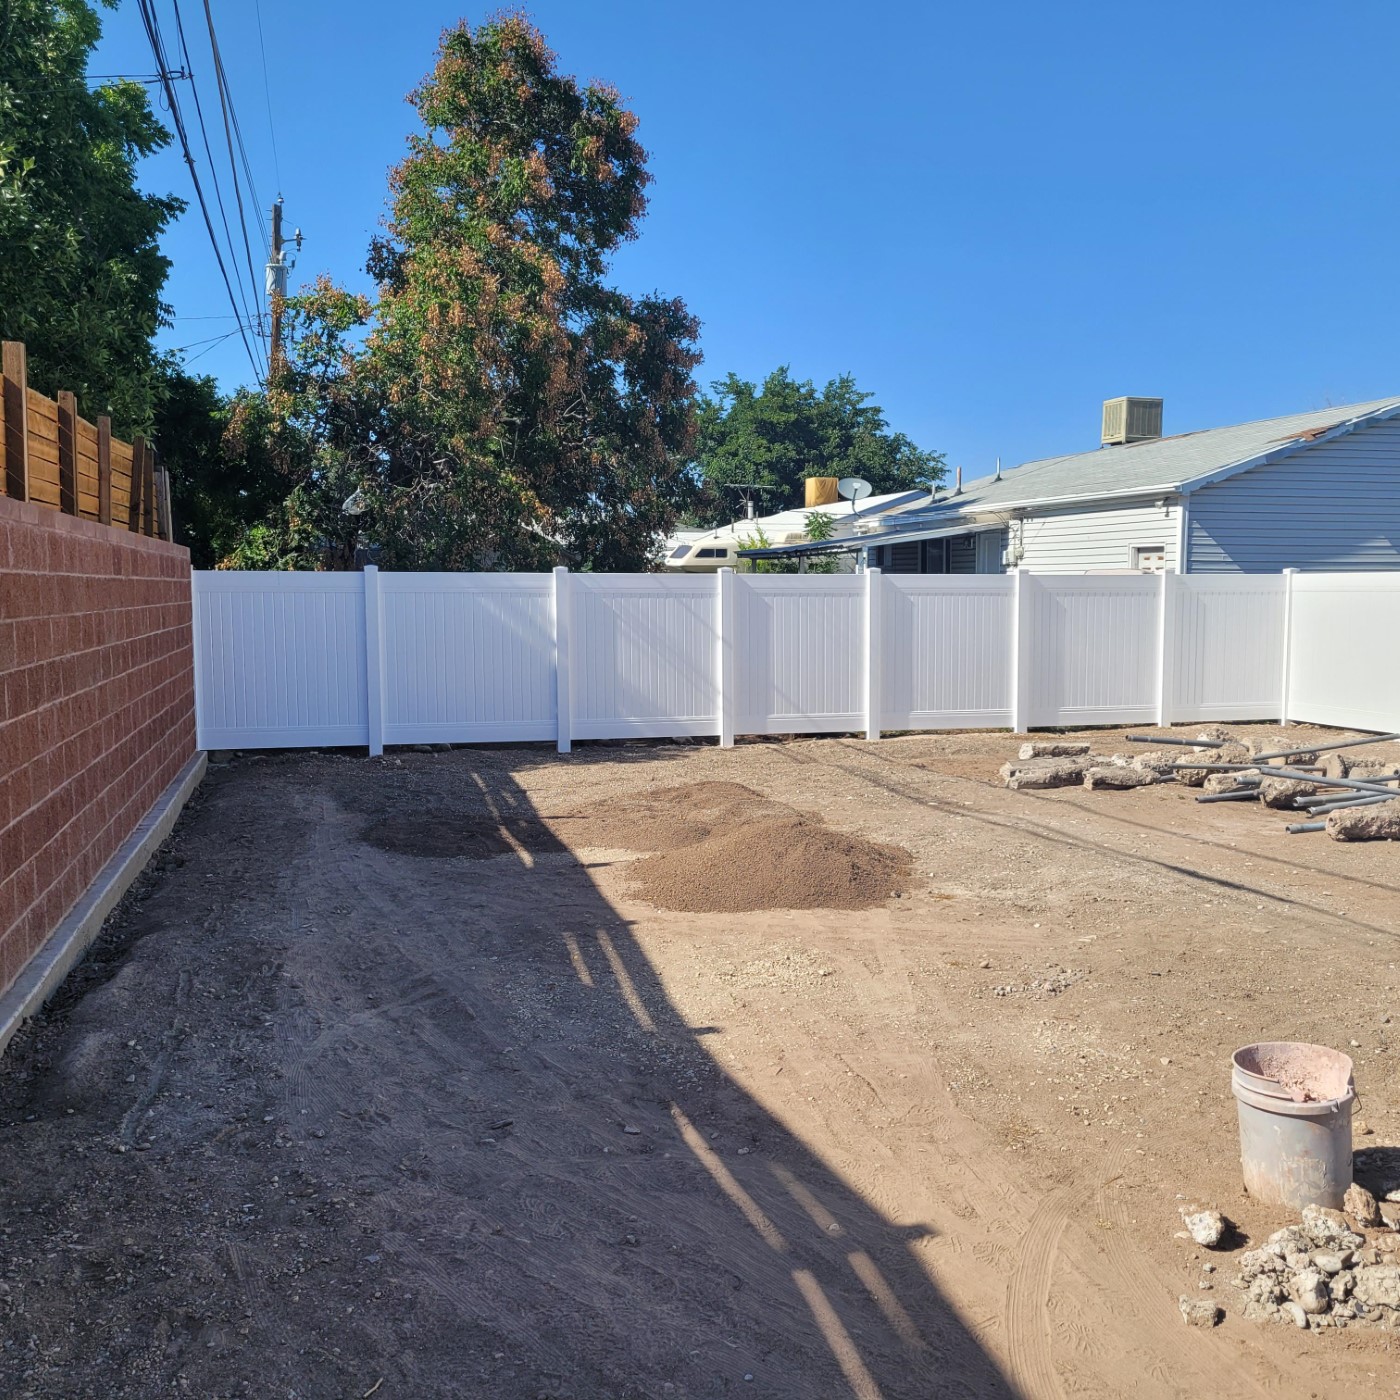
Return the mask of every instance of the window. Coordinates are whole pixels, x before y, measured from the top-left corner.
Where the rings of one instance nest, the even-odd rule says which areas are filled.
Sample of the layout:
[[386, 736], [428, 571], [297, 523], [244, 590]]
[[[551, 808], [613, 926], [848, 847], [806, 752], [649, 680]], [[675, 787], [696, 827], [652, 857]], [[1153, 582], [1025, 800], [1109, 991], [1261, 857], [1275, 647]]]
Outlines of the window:
[[696, 551], [696, 557], [710, 559], [727, 557], [728, 550], [724, 548], [701, 548]]
[[1165, 571], [1165, 547], [1160, 544], [1155, 545], [1139, 546], [1132, 548], [1132, 566], [1135, 570], [1146, 573], [1161, 573]]
[[681, 545], [672, 551], [669, 557], [674, 560], [685, 557], [689, 551], [689, 545]]

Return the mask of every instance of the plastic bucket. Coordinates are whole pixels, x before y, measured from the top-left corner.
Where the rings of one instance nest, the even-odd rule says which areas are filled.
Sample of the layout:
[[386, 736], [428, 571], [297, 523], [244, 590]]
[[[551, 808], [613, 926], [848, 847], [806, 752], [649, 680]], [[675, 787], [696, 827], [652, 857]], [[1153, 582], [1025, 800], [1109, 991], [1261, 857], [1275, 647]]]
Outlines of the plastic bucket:
[[1243, 1176], [1246, 1191], [1262, 1201], [1299, 1210], [1310, 1203], [1339, 1209], [1352, 1179], [1351, 1115], [1355, 1097], [1351, 1058], [1330, 1048], [1302, 1043], [1268, 1042], [1243, 1047], [1235, 1052], [1232, 1063], [1232, 1089], [1238, 1108]]

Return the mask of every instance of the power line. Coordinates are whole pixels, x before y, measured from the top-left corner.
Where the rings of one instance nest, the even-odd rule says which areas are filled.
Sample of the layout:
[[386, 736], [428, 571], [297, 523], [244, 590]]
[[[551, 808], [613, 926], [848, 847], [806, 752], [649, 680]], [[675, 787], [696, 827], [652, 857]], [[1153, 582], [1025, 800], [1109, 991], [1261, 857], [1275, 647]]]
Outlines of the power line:
[[[171, 0], [180, 46], [186, 67], [191, 73], [190, 90], [193, 97], [197, 122], [202, 140], [231, 261], [236, 261], [236, 252], [218, 171], [203, 115], [198, 84], [193, 75], [193, 67], [185, 34], [179, 0]], [[253, 301], [250, 307], [247, 287], [237, 278], [246, 323], [260, 332], [260, 306], [257, 300], [256, 279], [249, 269], [253, 285]], [[247, 240], [245, 224], [242, 228], [245, 245]], [[236, 167], [233, 171], [236, 185]]]
[[190, 144], [177, 93], [173, 81], [173, 71], [166, 55], [158, 17], [154, 8], [154, 0], [138, 0], [138, 7], [179, 143], [188, 168], [206, 229], [237, 325], [236, 333], [240, 335], [255, 375], [261, 382], [262, 375], [257, 358], [248, 337], [247, 330], [219, 243]]
[[260, 5], [260, 0], [254, 0], [254, 6], [258, 33], [269, 134], [271, 141], [277, 188], [280, 195], [282, 186], [279, 157], [272, 111], [266, 54]]

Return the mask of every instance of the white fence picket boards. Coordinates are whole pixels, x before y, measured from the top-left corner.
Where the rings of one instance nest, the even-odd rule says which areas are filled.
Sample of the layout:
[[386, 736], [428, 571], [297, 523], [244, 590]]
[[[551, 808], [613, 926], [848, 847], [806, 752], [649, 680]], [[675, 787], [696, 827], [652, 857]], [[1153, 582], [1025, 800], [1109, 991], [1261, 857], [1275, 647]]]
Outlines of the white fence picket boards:
[[1400, 662], [1387, 644], [1400, 625], [1400, 575], [881, 575], [647, 575], [381, 573], [369, 568], [362, 574], [196, 572], [195, 577], [196, 694], [200, 744], [207, 748], [260, 747], [553, 740], [565, 751], [574, 739], [700, 735], [851, 732], [877, 737], [882, 730], [1072, 726], [1281, 718], [1376, 729], [1400, 727]]

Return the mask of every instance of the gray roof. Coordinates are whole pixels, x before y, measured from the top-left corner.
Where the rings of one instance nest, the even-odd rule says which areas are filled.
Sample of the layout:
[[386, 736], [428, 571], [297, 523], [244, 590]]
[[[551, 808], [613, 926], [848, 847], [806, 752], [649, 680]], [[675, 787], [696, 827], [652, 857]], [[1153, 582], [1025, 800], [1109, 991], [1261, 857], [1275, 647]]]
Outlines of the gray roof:
[[959, 496], [945, 496], [933, 503], [932, 512], [969, 513], [1062, 501], [1091, 500], [1145, 493], [1189, 491], [1214, 480], [1287, 455], [1316, 441], [1400, 412], [1400, 398], [1390, 398], [1157, 439], [1031, 462], [967, 484]]

